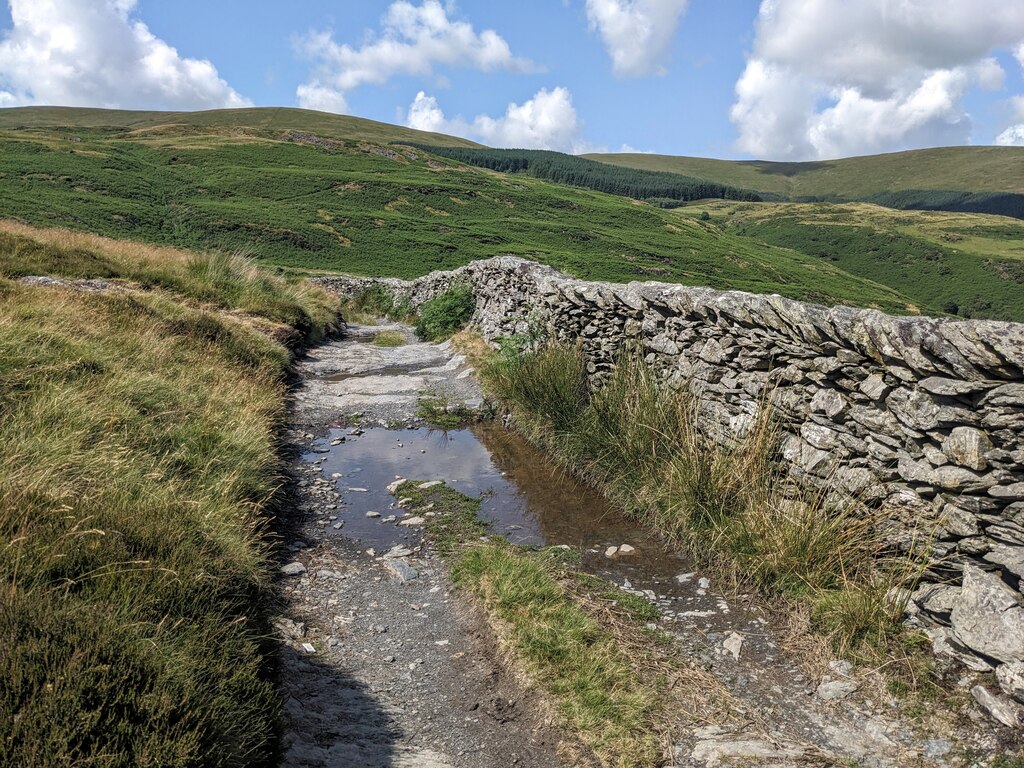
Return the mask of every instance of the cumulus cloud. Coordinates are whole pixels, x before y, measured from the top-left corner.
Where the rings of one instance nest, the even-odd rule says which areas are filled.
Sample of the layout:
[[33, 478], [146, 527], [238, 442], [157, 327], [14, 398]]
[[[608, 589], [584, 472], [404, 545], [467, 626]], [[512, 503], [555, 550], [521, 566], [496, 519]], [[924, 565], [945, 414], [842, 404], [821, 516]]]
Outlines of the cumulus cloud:
[[175, 48], [153, 35], [147, 26], [133, 14], [138, 0], [9, 0], [13, 26], [0, 40], [0, 106], [39, 104], [122, 108], [200, 109], [249, 106], [250, 102], [225, 83], [210, 61], [182, 57]]
[[406, 124], [410, 127], [421, 130], [447, 133], [477, 139], [491, 146], [555, 150], [566, 152], [598, 151], [602, 149], [579, 139], [581, 124], [573, 105], [570, 92], [564, 86], [551, 89], [541, 89], [530, 99], [520, 104], [510, 103], [503, 115], [496, 117], [480, 114], [470, 121], [460, 117], [447, 119], [436, 98], [420, 91], [408, 109]]
[[1018, 57], [1024, 55], [1024, 5], [996, 0], [861, 0], [853, 4], [842, 0], [762, 0], [753, 50], [736, 85], [736, 99], [730, 115], [739, 132], [738, 148], [755, 156], [773, 159], [826, 158], [919, 146], [966, 143], [972, 126], [964, 105], [964, 95], [972, 88], [1001, 88], [1005, 73], [990, 53], [1016, 48]]
[[358, 47], [337, 43], [329, 32], [314, 32], [297, 41], [298, 51], [316, 63], [309, 82], [299, 86], [297, 96], [300, 105], [308, 108], [344, 112], [347, 92], [366, 84], [383, 84], [396, 75], [430, 76], [438, 65], [469, 68], [487, 72], [501, 70], [524, 72], [535, 71], [536, 67], [528, 60], [513, 56], [508, 43], [494, 30], [476, 31], [469, 22], [450, 20], [447, 8], [438, 0], [425, 0], [419, 6], [405, 0], [398, 0], [390, 5], [381, 21], [381, 30]]
[[689, 0], [586, 0], [586, 12], [591, 28], [598, 31], [612, 60], [613, 71], [617, 77], [636, 77], [666, 73], [663, 64], [679, 21], [686, 9]]
[[[1021, 122], [1011, 125], [1001, 132], [996, 138], [995, 144], [1004, 146], [1024, 146], [1024, 96], [1018, 96], [1011, 99], [1011, 104], [1013, 111], [1013, 119]], [[1024, 46], [1023, 45], [1017, 55], [1024, 58]]]

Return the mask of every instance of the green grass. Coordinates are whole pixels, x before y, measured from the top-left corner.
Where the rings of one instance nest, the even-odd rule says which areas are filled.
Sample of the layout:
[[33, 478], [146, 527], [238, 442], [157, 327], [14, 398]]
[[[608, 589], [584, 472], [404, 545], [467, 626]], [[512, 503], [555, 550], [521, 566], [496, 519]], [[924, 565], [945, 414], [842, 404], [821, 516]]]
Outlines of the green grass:
[[390, 331], [386, 330], [378, 332], [374, 335], [372, 343], [377, 346], [384, 347], [398, 347], [403, 346], [407, 343], [405, 334], [400, 331]]
[[788, 198], [838, 198], [857, 199], [895, 190], [960, 190], [973, 193], [994, 192], [1024, 193], [1024, 148], [987, 146], [983, 147], [951, 147], [919, 150], [825, 161], [802, 162], [735, 161], [646, 154], [595, 154], [583, 156], [615, 165], [650, 170], [668, 171]]
[[886, 562], [880, 557], [886, 545], [875, 514], [858, 507], [854, 500], [835, 502], [828, 489], [812, 490], [799, 487], [776, 463], [778, 432], [765, 407], [760, 421], [738, 445], [727, 449], [700, 434], [695, 401], [685, 393], [661, 386], [652, 371], [634, 355], [623, 357], [609, 381], [595, 391], [587, 390], [584, 359], [579, 348], [547, 346], [534, 353], [497, 355], [481, 369], [487, 386], [514, 415], [516, 423], [524, 434], [579, 474], [604, 489], [610, 497], [643, 522], [679, 544], [704, 555], [765, 594], [809, 606], [818, 630], [830, 637], [839, 652], [883, 647], [899, 633], [899, 610], [886, 602], [887, 591], [908, 576], [908, 564]]
[[930, 314], [951, 314], [966, 318], [992, 317], [1024, 323], [1024, 223], [1003, 217], [941, 212], [896, 211], [868, 204], [732, 204], [704, 203], [678, 210], [678, 214], [699, 221], [702, 214], [710, 213], [710, 222], [724, 231], [770, 244], [783, 245], [875, 282], [889, 285], [912, 299], [921, 310]]
[[[842, 303], [906, 312], [910, 300], [889, 288], [854, 277], [821, 260], [682, 221], [667, 211], [619, 197], [460, 165], [416, 151], [381, 144], [395, 136], [380, 134], [372, 143], [355, 129], [341, 129], [327, 148], [288, 140], [286, 130], [242, 129], [207, 123], [203, 114], [173, 117], [189, 125], [155, 125], [141, 132], [107, 127], [102, 115], [92, 115], [84, 129], [37, 128], [0, 131], [0, 185], [5, 215], [38, 225], [60, 225], [111, 236], [194, 249], [242, 252], [287, 270], [331, 270], [378, 276], [412, 277], [497, 255], [514, 254], [546, 263], [582, 278], [621, 281], [648, 279], [772, 293], [829, 304]], [[21, 110], [7, 114], [8, 126], [30, 121], [34, 112]], [[264, 111], [241, 112], [262, 126]], [[82, 118], [68, 112], [64, 124]]]
[[[333, 302], [316, 291], [300, 291], [237, 260], [130, 249], [125, 243], [67, 242], [67, 233], [38, 233], [35, 237], [0, 235], [0, 483], [0, 715], [0, 764], [29, 766], [122, 765], [236, 766], [273, 765], [276, 757], [278, 703], [270, 663], [267, 518], [280, 480], [276, 433], [283, 422], [289, 352], [282, 343], [282, 319], [305, 318], [307, 339], [326, 333]], [[95, 293], [20, 284], [7, 276], [23, 272], [89, 277], [98, 272], [133, 289]]]
[[467, 285], [455, 286], [422, 304], [418, 309], [418, 317], [416, 323], [416, 333], [423, 340], [436, 342], [448, 339], [468, 323], [475, 309], [475, 303], [471, 286]]
[[[663, 729], [671, 701], [665, 688], [676, 664], [650, 648], [641, 623], [655, 617], [621, 593], [601, 581], [575, 572], [562, 549], [539, 550], [511, 545], [500, 537], [488, 536], [488, 527], [477, 518], [480, 502], [443, 485], [424, 491], [412, 481], [397, 489], [396, 496], [410, 499], [406, 508], [413, 511], [434, 504], [427, 528], [432, 546], [450, 562], [454, 584], [479, 598], [499, 638], [518, 666], [541, 688], [552, 704], [560, 724], [594, 752], [602, 765], [631, 768], [660, 765]], [[708, 699], [711, 708], [712, 693], [703, 689], [699, 694]]]

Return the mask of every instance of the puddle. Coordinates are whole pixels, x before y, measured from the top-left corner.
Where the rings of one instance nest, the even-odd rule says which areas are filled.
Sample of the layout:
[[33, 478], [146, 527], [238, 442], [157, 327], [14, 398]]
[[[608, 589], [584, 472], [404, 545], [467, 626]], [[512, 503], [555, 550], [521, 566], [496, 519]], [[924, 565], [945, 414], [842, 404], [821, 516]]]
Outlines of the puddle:
[[423, 365], [419, 363], [400, 365], [392, 365], [370, 368], [364, 371], [352, 372], [345, 372], [324, 376], [324, 380], [330, 382], [340, 382], [357, 378], [365, 378], [371, 376], [403, 376], [417, 373], [423, 369]]
[[[396, 430], [372, 427], [353, 437], [348, 429], [334, 429], [315, 445], [305, 459], [320, 462], [324, 477], [333, 480], [344, 501], [337, 513], [344, 526], [330, 534], [344, 536], [381, 552], [397, 544], [418, 544], [423, 534], [397, 525], [404, 512], [395, 506], [397, 500], [386, 489], [398, 477], [428, 481], [441, 479], [464, 494], [484, 498], [479, 516], [491, 523], [495, 532], [518, 544], [543, 546], [568, 545], [582, 550], [584, 570], [621, 582], [650, 585], [663, 595], [680, 583], [674, 578], [687, 569], [685, 559], [666, 550], [661, 541], [616, 510], [602, 495], [555, 467], [550, 459], [523, 439], [495, 423], [484, 423], [465, 429], [442, 431], [423, 428]], [[636, 552], [613, 560], [605, 556], [606, 548], [624, 544], [634, 547]], [[331, 441], [344, 437], [344, 443], [331, 447]]]

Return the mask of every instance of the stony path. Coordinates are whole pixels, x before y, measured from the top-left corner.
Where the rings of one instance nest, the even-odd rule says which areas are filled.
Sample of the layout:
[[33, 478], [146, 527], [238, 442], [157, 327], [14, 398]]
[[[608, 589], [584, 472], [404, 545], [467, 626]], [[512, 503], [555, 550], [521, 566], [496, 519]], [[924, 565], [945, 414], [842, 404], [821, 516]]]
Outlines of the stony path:
[[[542, 720], [533, 701], [495, 659], [497, 655], [475, 609], [454, 595], [442, 564], [417, 552], [403, 559], [381, 559], [322, 523], [341, 500], [315, 459], [297, 459], [297, 527], [286, 562], [300, 563], [303, 571], [282, 581], [287, 608], [277, 624], [283, 643], [282, 693], [287, 724], [285, 766], [319, 767], [500, 768], [507, 766], [557, 766], [555, 731]], [[408, 423], [415, 419], [417, 400], [422, 392], [433, 392], [453, 403], [479, 404], [479, 391], [460, 360], [448, 348], [419, 343], [391, 349], [347, 341], [323, 346], [302, 364], [303, 385], [297, 394], [293, 417], [295, 453], [300, 456], [343, 415], [362, 412], [361, 425]], [[357, 337], [383, 329], [353, 329]]]
[[[482, 396], [463, 359], [447, 346], [415, 343], [389, 349], [364, 342], [382, 329], [353, 327], [353, 338], [321, 347], [300, 366], [303, 382], [295, 397], [292, 438], [296, 457], [297, 500], [283, 583], [286, 606], [277, 626], [283, 643], [283, 694], [288, 725], [285, 766], [409, 766], [440, 767], [557, 766], [558, 732], [545, 721], [535, 699], [504, 668], [480, 617], [463, 596], [454, 594], [442, 565], [421, 549], [419, 532], [390, 525], [394, 538], [383, 545], [404, 547], [397, 558], [358, 540], [369, 529], [365, 520], [342, 519], [341, 510], [358, 495], [372, 492], [331, 476], [322, 446], [379, 426], [398, 428], [416, 423], [417, 402], [426, 394], [475, 408]], [[655, 602], [663, 614], [658, 626], [675, 637], [680, 653], [712, 674], [714, 685], [738, 702], [740, 728], [710, 724], [680, 729], [674, 740], [674, 765], [701, 768], [732, 764], [776, 766], [853, 765], [874, 768], [959, 765], [962, 746], [990, 755], [997, 746], [988, 729], [950, 720], [938, 734], [928, 712], [914, 720], [901, 713], [903, 703], [880, 687], [878, 677], [823, 657], [814, 664], [800, 663], [755, 600], [726, 595], [705, 576], [680, 569], [678, 560], [656, 556], [640, 532], [633, 530], [639, 553], [631, 565], [604, 560], [606, 540], [584, 540], [584, 566]], [[397, 446], [413, 439], [395, 428]], [[627, 534], [615, 528], [616, 544]]]

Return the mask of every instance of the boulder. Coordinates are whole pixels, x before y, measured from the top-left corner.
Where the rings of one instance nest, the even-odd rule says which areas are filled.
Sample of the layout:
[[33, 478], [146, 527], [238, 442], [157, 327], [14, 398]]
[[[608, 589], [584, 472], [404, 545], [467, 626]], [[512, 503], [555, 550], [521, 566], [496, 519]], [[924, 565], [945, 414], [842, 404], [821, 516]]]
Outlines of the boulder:
[[1021, 597], [998, 577], [966, 562], [963, 567], [963, 583], [960, 593], [954, 601], [951, 616], [954, 636], [969, 648], [988, 657], [1007, 663], [1024, 660], [1024, 607], [1021, 603]]

